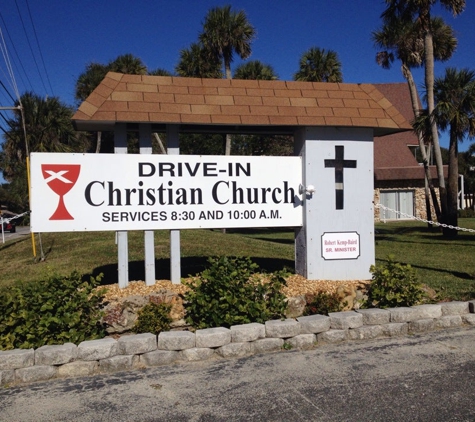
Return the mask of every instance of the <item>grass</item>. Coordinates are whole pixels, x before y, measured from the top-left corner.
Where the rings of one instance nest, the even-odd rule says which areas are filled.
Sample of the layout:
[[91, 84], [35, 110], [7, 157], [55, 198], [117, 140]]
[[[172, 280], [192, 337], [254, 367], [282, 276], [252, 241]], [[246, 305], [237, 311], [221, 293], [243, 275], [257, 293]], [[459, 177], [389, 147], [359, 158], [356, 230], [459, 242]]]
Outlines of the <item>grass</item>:
[[[403, 221], [376, 225], [376, 263], [382, 263], [391, 253], [396, 261], [414, 266], [421, 281], [437, 291], [442, 299], [463, 300], [475, 298], [475, 233], [460, 232], [456, 240], [444, 240], [438, 230], [430, 230], [423, 223]], [[33, 259], [31, 241], [29, 236], [0, 245], [0, 286], [10, 284], [17, 280], [24, 281], [33, 281], [41, 279], [48, 272], [54, 271], [63, 274], [68, 274], [74, 269], [85, 275], [104, 273], [104, 283], [115, 283], [117, 279], [117, 251], [114, 232], [80, 232], [76, 233], [46, 233], [41, 235], [41, 243], [46, 258], [44, 262]], [[293, 230], [283, 229], [246, 229], [242, 230], [229, 230], [225, 235], [219, 230], [181, 230], [182, 277], [204, 270], [208, 256], [230, 255], [249, 256], [263, 268], [270, 271], [294, 266]], [[143, 234], [139, 232], [129, 232], [129, 275], [131, 280], [144, 280], [143, 245]], [[155, 236], [156, 279], [169, 279], [169, 231], [156, 231]], [[475, 230], [475, 219], [459, 219], [459, 225]], [[36, 248], [40, 256], [39, 239], [36, 235]]]

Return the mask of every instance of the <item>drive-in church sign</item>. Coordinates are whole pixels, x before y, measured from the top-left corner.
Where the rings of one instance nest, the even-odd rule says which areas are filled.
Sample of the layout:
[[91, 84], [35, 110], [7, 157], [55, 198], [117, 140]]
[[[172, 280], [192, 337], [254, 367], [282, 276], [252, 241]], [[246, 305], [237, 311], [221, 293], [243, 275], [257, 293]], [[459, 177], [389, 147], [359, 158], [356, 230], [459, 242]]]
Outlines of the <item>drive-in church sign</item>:
[[302, 179], [301, 157], [172, 156], [167, 155], [83, 154], [33, 153], [31, 157], [31, 199], [32, 203], [31, 228], [32, 232], [100, 231], [256, 227], [277, 227], [302, 226], [303, 208], [300, 190]]

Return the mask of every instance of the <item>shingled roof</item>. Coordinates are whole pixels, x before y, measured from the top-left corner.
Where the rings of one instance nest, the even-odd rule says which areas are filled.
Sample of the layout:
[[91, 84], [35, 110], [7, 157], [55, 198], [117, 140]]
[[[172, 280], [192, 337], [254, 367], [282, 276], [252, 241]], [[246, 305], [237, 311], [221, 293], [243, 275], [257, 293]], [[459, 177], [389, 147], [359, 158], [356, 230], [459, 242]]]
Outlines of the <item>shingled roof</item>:
[[131, 123], [150, 123], [154, 125], [174, 124], [200, 131], [206, 130], [215, 131], [221, 126], [227, 133], [270, 130], [269, 127], [278, 127], [283, 132], [291, 133], [298, 126], [325, 126], [374, 128], [375, 137], [412, 129], [407, 120], [393, 104], [372, 84], [315, 83], [311, 82], [209, 79], [140, 75], [131, 75], [109, 72], [101, 83], [81, 105], [72, 118], [77, 130], [111, 130], [116, 122]]
[[[424, 169], [417, 161], [409, 147], [410, 146], [418, 146], [418, 138], [414, 131], [408, 131], [374, 139], [374, 167], [375, 181], [379, 182], [401, 180], [423, 180], [425, 177]], [[408, 122], [414, 120], [414, 116], [409, 89], [407, 83], [391, 83], [387, 84], [375, 84], [376, 89], [384, 95], [401, 113]], [[430, 166], [431, 175], [433, 179], [437, 179], [437, 172], [435, 166]], [[447, 169], [445, 165], [444, 171], [447, 173]]]

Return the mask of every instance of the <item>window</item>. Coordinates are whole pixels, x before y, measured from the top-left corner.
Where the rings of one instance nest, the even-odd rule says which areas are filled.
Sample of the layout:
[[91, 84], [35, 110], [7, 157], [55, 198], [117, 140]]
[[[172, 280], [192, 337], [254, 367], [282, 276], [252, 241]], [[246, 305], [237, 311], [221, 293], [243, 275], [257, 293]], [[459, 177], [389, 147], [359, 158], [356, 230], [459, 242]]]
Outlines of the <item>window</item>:
[[389, 220], [410, 219], [414, 214], [414, 190], [398, 190], [396, 191], [380, 191], [380, 202], [382, 205], [391, 209], [408, 215], [401, 215], [389, 210], [381, 210], [380, 216], [381, 220]]

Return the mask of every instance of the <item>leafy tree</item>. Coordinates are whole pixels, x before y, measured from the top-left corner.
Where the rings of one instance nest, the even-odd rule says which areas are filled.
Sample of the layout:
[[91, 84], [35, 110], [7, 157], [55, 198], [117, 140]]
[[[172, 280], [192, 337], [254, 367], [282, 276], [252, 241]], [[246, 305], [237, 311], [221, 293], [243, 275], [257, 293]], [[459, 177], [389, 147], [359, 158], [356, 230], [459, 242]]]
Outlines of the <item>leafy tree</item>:
[[180, 51], [180, 60], [175, 69], [176, 73], [180, 76], [187, 77], [210, 78], [222, 78], [221, 64], [219, 59], [200, 43], [192, 43], [188, 49], [184, 49]]
[[[447, 68], [443, 78], [437, 78], [434, 83], [434, 95], [436, 103], [434, 114], [435, 119], [442, 130], [449, 129], [449, 169], [447, 191], [447, 199], [448, 211], [446, 223], [455, 226], [457, 225], [458, 194], [458, 179], [459, 175], [458, 164], [458, 143], [462, 141], [467, 137], [475, 137], [475, 72], [467, 69], [458, 70], [454, 68]], [[457, 231], [452, 229], [445, 229], [444, 232], [448, 238], [457, 236]]]
[[[26, 185], [26, 162], [27, 152], [85, 152], [88, 147], [88, 141], [84, 133], [75, 131], [72, 124], [73, 109], [62, 103], [57, 97], [43, 98], [28, 91], [20, 97], [22, 110], [14, 110], [12, 118], [7, 120], [7, 131], [3, 136], [4, 140], [0, 157], [0, 168], [6, 181], [14, 183], [9, 187], [9, 193], [16, 198], [15, 202], [24, 205], [28, 203], [28, 193]], [[15, 106], [21, 105], [17, 100]]]
[[331, 50], [326, 51], [317, 47], [313, 47], [303, 53], [299, 63], [299, 71], [295, 73], [294, 80], [298, 81], [319, 82], [342, 82], [343, 80], [341, 69], [341, 64], [335, 51]]
[[233, 151], [238, 155], [247, 155], [258, 156], [262, 155], [269, 156], [286, 156], [293, 155], [293, 138], [289, 136], [278, 135], [274, 136], [258, 135], [233, 135]]
[[[377, 63], [388, 70], [397, 58], [401, 63], [401, 68], [403, 75], [407, 81], [410, 93], [412, 106], [415, 120], [419, 118], [420, 114], [419, 98], [411, 69], [423, 66], [424, 48], [424, 34], [421, 26], [418, 22], [395, 20], [384, 22], [380, 29], [371, 34], [376, 47], [383, 49], [377, 53], [376, 58]], [[445, 24], [441, 18], [433, 18], [431, 24], [434, 33], [435, 59], [442, 61], [448, 60], [456, 49], [457, 41], [451, 27]], [[426, 146], [427, 141], [431, 139], [425, 135], [430, 132], [430, 125], [427, 131], [424, 122], [424, 129], [417, 132], [427, 182], [426, 195], [426, 205], [429, 217], [430, 213], [429, 190], [438, 219], [441, 220], [441, 212], [429, 168], [429, 160], [430, 145]]]
[[277, 80], [278, 77], [273, 68], [269, 65], [265, 64], [258, 60], [255, 60], [239, 65], [234, 72], [234, 79], [255, 80]]
[[[434, 50], [433, 29], [431, 23], [431, 11], [433, 6], [438, 3], [443, 7], [452, 12], [455, 17], [464, 11], [466, 0], [385, 0], [387, 7], [382, 15], [383, 21], [390, 24], [396, 20], [403, 23], [412, 22], [417, 22], [420, 24], [424, 42], [424, 57], [425, 85], [427, 96], [427, 101], [428, 115], [433, 116], [435, 106], [434, 95]], [[447, 216], [447, 195], [444, 177], [442, 160], [439, 141], [437, 124], [435, 119], [431, 119], [431, 133], [437, 169], [442, 211], [442, 220]]]

